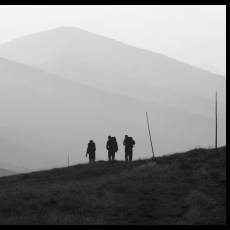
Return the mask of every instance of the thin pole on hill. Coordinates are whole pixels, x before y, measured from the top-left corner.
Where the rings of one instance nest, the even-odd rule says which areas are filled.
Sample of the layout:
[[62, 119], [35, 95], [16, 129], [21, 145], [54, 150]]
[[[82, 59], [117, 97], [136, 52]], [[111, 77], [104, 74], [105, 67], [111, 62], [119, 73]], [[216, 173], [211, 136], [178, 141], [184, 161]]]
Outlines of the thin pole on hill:
[[216, 93], [216, 105], [215, 109], [216, 115], [216, 131], [215, 144], [216, 152], [217, 150], [217, 127], [218, 129], [217, 124], [217, 91]]
[[150, 129], [149, 125], [147, 111], [146, 113], [147, 121], [149, 134], [151, 145], [153, 157], [154, 157], [154, 153], [153, 148], [151, 136]]
[[69, 153], [68, 155], [68, 167], [69, 165]]

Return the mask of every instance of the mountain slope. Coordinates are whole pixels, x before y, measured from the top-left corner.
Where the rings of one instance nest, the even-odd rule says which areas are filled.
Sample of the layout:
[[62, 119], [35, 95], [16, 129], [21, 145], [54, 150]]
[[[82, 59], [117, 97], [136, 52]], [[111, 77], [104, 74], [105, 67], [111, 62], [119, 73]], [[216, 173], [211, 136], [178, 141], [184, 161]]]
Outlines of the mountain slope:
[[27, 172], [29, 172], [28, 168], [18, 167], [18, 166], [7, 163], [0, 161], [0, 168], [6, 169], [12, 171], [20, 173]]
[[222, 71], [214, 66], [204, 63], [199, 63], [201, 64], [197, 64], [196, 67], [197, 67], [210, 72], [211, 73], [220, 75], [224, 76], [225, 75], [221, 72]]
[[[3, 125], [17, 127], [35, 135], [62, 144], [72, 150], [65, 152], [65, 157], [70, 153], [75, 152], [79, 147], [78, 143], [80, 143], [80, 153], [76, 155], [74, 159], [81, 154], [83, 160], [86, 144], [91, 139], [95, 139], [100, 147], [100, 152], [101, 156], [106, 156], [105, 143], [108, 135], [116, 135], [119, 142], [121, 152], [122, 150], [122, 141], [125, 134], [132, 135], [138, 144], [136, 151], [137, 157], [145, 156], [149, 156], [149, 140], [145, 115], [146, 109], [149, 114], [149, 119], [156, 151], [160, 155], [169, 151], [189, 149], [197, 145], [206, 146], [212, 145], [214, 141], [214, 119], [186, 112], [152, 103], [148, 103], [134, 98], [114, 94], [101, 90], [74, 83], [52, 74], [45, 73], [45, 72], [26, 65], [3, 59], [0, 59], [0, 100], [1, 110], [0, 117]], [[220, 145], [226, 144], [226, 122], [219, 119], [218, 139]]]
[[[55, 142], [38, 135], [34, 134], [32, 129], [32, 132], [26, 131], [23, 128], [21, 124], [21, 128], [18, 128], [10, 126], [6, 127], [1, 127], [0, 125], [0, 137], [1, 137], [7, 140], [27, 147], [32, 150], [35, 150], [42, 154], [43, 156], [47, 156], [52, 157], [52, 162], [49, 162], [50, 166], [48, 167], [55, 166], [59, 166], [63, 165], [66, 161], [66, 154], [69, 154], [73, 152], [73, 149], [68, 147], [67, 145], [62, 144], [58, 142]], [[21, 96], [22, 98], [22, 94], [18, 94], [19, 98]], [[32, 96], [30, 93], [28, 96]], [[26, 112], [29, 112], [28, 108]], [[54, 159], [57, 158], [59, 159]], [[47, 158], [46, 161], [48, 160]]]
[[6, 169], [0, 168], [0, 177], [9, 176], [14, 175], [19, 173]]
[[[8, 126], [18, 127], [16, 129], [2, 128], [0, 137], [5, 138], [8, 142], [12, 141], [31, 149], [31, 163], [28, 164], [23, 160], [25, 156], [22, 154], [20, 159], [15, 162], [10, 160], [15, 158], [12, 155], [17, 153], [16, 148], [14, 150], [5, 149], [2, 156], [5, 162], [10, 163], [21, 163], [17, 166], [25, 167], [30, 165], [33, 169], [38, 168], [46, 168], [62, 166], [67, 164], [67, 156], [70, 155], [70, 163], [81, 162], [86, 162], [85, 153], [88, 141], [92, 139], [96, 142], [97, 148], [97, 159], [107, 159], [107, 155], [105, 145], [108, 135], [116, 135], [118, 142], [120, 151], [117, 155], [117, 159], [124, 159], [122, 144], [124, 133], [133, 136], [138, 144], [135, 149], [135, 158], [149, 156], [150, 150], [148, 135], [147, 130], [142, 129], [135, 125], [122, 123], [116, 120], [76, 109], [57, 102], [28, 88], [17, 85], [0, 85], [0, 97], [1, 111], [0, 116], [1, 122]], [[159, 133], [153, 132], [152, 135], [156, 143], [155, 150], [159, 153], [167, 153], [170, 149], [181, 149], [194, 146], [195, 143], [184, 140], [183, 142], [178, 138]], [[39, 138], [33, 138], [38, 136], [49, 141], [45, 142]], [[37, 158], [44, 159], [38, 165]], [[28, 137], [27, 133], [32, 133], [31, 137]], [[33, 150], [39, 151], [36, 155]], [[54, 143], [58, 143], [56, 147]], [[26, 130], [21, 132], [20, 130]], [[167, 145], [164, 144], [167, 141]]]
[[39, 152], [35, 150], [30, 149], [26, 146], [10, 141], [1, 137], [0, 138], [0, 147], [1, 161], [3, 161], [6, 163], [14, 165], [18, 167], [22, 167], [27, 169], [27, 171], [30, 171], [45, 168], [49, 168], [55, 165], [52, 163], [54, 159], [48, 156], [45, 156]]
[[219, 75], [215, 75], [178, 61], [160, 54], [136, 48], [114, 40], [75, 28], [61, 27], [59, 28], [34, 34], [17, 39], [0, 46], [0, 57], [7, 58], [16, 61], [28, 64], [37, 64], [46, 61], [52, 60], [62, 55], [68, 55], [76, 58], [86, 63], [106, 70], [113, 73], [117, 73], [128, 76], [132, 78], [140, 80], [158, 87], [172, 90], [178, 92], [207, 97], [213, 99], [214, 92], [218, 91], [220, 100], [226, 103], [226, 79]]
[[[38, 68], [50, 73], [57, 75], [74, 82], [101, 89], [115, 93], [137, 98], [150, 102], [157, 103], [157, 104], [171, 107], [186, 111], [211, 117], [213, 116], [213, 111], [214, 99], [208, 99], [203, 97], [190, 95], [183, 93], [179, 93], [169, 90], [162, 89], [132, 78], [124, 76], [120, 74], [113, 74], [100, 68], [95, 67], [78, 60], [78, 59], [69, 56], [63, 55], [54, 60], [34, 65], [34, 67]], [[226, 119], [226, 104], [219, 102], [218, 105], [218, 115], [220, 119]]]
[[4, 225], [21, 224], [36, 224], [41, 225], [52, 224], [61, 225], [72, 224], [79, 225], [83, 224], [88, 225], [96, 224], [105, 225], [217, 225], [226, 225], [226, 147], [221, 147], [217, 152], [213, 149], [196, 149], [183, 153], [179, 153], [155, 158], [154, 162], [150, 159], [127, 162], [116, 161], [112, 162], [99, 161], [93, 164], [82, 165], [76, 165], [69, 167], [44, 171], [4, 178], [0, 178], [0, 224]]

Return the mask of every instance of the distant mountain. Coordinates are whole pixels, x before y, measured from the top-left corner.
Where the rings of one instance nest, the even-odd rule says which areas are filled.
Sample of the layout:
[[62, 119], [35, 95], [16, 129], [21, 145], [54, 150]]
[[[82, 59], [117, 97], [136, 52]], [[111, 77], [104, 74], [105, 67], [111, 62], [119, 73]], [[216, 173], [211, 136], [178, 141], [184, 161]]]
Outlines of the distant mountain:
[[195, 66], [197, 67], [204, 70], [209, 71], [211, 73], [220, 75], [224, 76], [224, 75], [221, 70], [216, 67], [213, 66], [205, 63], [202, 63]]
[[[4, 139], [2, 146], [8, 146], [2, 150], [1, 159], [12, 164], [23, 167], [29, 167], [29, 169], [38, 169], [62, 166], [67, 165], [67, 156], [70, 155], [70, 163], [86, 162], [85, 153], [87, 144], [90, 138], [96, 141], [98, 151], [97, 155], [97, 159], [106, 159], [107, 155], [105, 147], [105, 143], [108, 135], [115, 135], [119, 143], [120, 153], [117, 158], [123, 159], [122, 141], [125, 134], [132, 135], [138, 143], [136, 147], [136, 157], [144, 157], [149, 155], [150, 148], [147, 130], [143, 130], [134, 124], [126, 124], [107, 117], [103, 117], [89, 112], [76, 109], [57, 102], [26, 87], [13, 84], [0, 84], [0, 96], [1, 112], [0, 114], [1, 122], [8, 126], [11, 125], [18, 128], [16, 129], [2, 128], [1, 135]], [[160, 134], [153, 132], [152, 134], [155, 141], [156, 141], [155, 148], [158, 153], [168, 152], [170, 147], [174, 149], [182, 149], [196, 144], [185, 140], [181, 144], [181, 140], [166, 134]], [[49, 140], [51, 146], [40, 146], [43, 142], [38, 139], [34, 139], [33, 136], [41, 136], [45, 139]], [[20, 132], [21, 128], [27, 132], [32, 133], [31, 138], [27, 136], [24, 131], [20, 133], [22, 137], [18, 137], [17, 130]], [[55, 143], [58, 143], [56, 147], [56, 154], [52, 151], [50, 155], [50, 148], [55, 148]], [[163, 145], [166, 140], [168, 145]], [[30, 160], [30, 162], [24, 160], [25, 158]], [[62, 146], [59, 150], [57, 146]], [[30, 141], [37, 141], [33, 143]]]
[[38, 64], [47, 61], [54, 60], [62, 55], [66, 55], [74, 57], [83, 62], [105, 70], [114, 74], [116, 73], [165, 89], [174, 91], [213, 99], [214, 91], [218, 91], [220, 101], [226, 102], [226, 79], [222, 76], [212, 74], [208, 72], [157, 53], [133, 47], [117, 41], [85, 31], [80, 29], [68, 27], [61, 27], [59, 28], [34, 34], [20, 38], [4, 44], [0, 46], [0, 57], [28, 64]]
[[27, 168], [19, 167], [18, 166], [7, 163], [0, 161], [0, 168], [6, 169], [12, 171], [19, 173], [31, 172], [29, 171], [32, 171]]
[[0, 177], [7, 176], [15, 175], [19, 173], [13, 171], [1, 168], [0, 169]]
[[[148, 110], [150, 124], [156, 155], [160, 155], [168, 153], [172, 151], [179, 151], [192, 148], [197, 145], [204, 146], [213, 145], [215, 132], [214, 127], [215, 119], [148, 102], [143, 101], [139, 99], [117, 94], [72, 82], [56, 75], [50, 74], [27, 65], [0, 58], [0, 120], [2, 126], [13, 127], [19, 130], [23, 130], [22, 134], [22, 138], [8, 130], [2, 128], [2, 137], [8, 147], [7, 148], [15, 146], [14, 151], [10, 152], [18, 153], [17, 149], [21, 149], [21, 154], [16, 157], [23, 156], [30, 156], [30, 163], [23, 161], [24, 157], [20, 158], [13, 158], [6, 151], [5, 156], [8, 160], [0, 160], [11, 164], [10, 160], [21, 162], [21, 166], [29, 165], [34, 167], [45, 168], [54, 165], [66, 165], [68, 154], [70, 154], [70, 160], [71, 164], [79, 162], [86, 162], [85, 153], [87, 144], [90, 139], [96, 140], [97, 148], [97, 159], [107, 159], [107, 153], [105, 146], [108, 135], [112, 135], [117, 137], [119, 148], [118, 159], [124, 159], [124, 150], [122, 142], [125, 134], [133, 136], [137, 144], [135, 148], [134, 158], [147, 157], [151, 152], [145, 114]], [[224, 145], [226, 141], [226, 122], [220, 119], [218, 122], [218, 138], [219, 144]], [[58, 143], [57, 146], [63, 146], [59, 150], [56, 146], [57, 153], [50, 151], [45, 152], [51, 142], [51, 147]], [[28, 135], [24, 132], [32, 134], [30, 139]], [[26, 144], [26, 138], [28, 138], [28, 142], [35, 142]], [[45, 142], [44, 147], [35, 145], [40, 145]]]
[[[49, 167], [54, 166], [62, 165], [67, 162], [66, 161], [66, 154], [71, 154], [74, 150], [66, 145], [65, 145], [58, 142], [55, 142], [38, 135], [36, 135], [32, 132], [26, 131], [21, 127], [21, 128], [11, 126], [5, 127], [1, 127], [0, 125], [0, 137], [4, 138], [8, 140], [21, 145], [26, 146], [31, 150], [35, 150], [37, 151], [44, 156], [50, 157], [49, 158], [49, 164], [48, 161], [48, 157], [46, 160], [49, 165]], [[10, 88], [6, 88], [10, 93]], [[17, 95], [22, 97], [22, 93]], [[31, 93], [30, 96], [32, 96]], [[1, 168], [1, 163], [0, 166]]]
[[[213, 117], [213, 113], [214, 99], [208, 99], [204, 97], [198, 96], [189, 95], [184, 93], [178, 93], [172, 90], [168, 90], [153, 86], [142, 81], [136, 80], [129, 77], [124, 76], [120, 74], [114, 74], [97, 67], [87, 64], [75, 58], [63, 55], [54, 60], [34, 65], [34, 67], [41, 69], [47, 72], [55, 74], [72, 81], [78, 83], [102, 89], [111, 92], [118, 94], [125, 95], [141, 99], [150, 102], [186, 111], [211, 117]], [[218, 109], [218, 115], [220, 119], [226, 119], [226, 104], [219, 102]]]
[[28, 146], [24, 146], [20, 144], [10, 141], [4, 138], [0, 137], [0, 153], [1, 161], [13, 165], [11, 166], [21, 167], [27, 170], [24, 171], [29, 171], [41, 169], [45, 169], [53, 167], [58, 164], [57, 161], [53, 160], [56, 159], [49, 156], [46, 156], [35, 150], [29, 149]]

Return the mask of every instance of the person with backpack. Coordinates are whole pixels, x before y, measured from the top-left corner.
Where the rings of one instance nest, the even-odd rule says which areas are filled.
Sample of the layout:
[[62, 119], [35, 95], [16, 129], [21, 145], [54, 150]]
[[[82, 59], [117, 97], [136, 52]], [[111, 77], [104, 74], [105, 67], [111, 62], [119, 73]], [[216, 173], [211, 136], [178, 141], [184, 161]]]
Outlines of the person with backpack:
[[133, 153], [133, 148], [135, 144], [135, 142], [132, 137], [130, 137], [127, 135], [125, 135], [125, 140], [124, 138], [123, 144], [125, 147], [125, 160], [128, 161], [132, 161]]
[[88, 144], [87, 150], [86, 153], [86, 158], [89, 153], [89, 163], [95, 162], [95, 158], [96, 146], [94, 142], [92, 141], [94, 140], [90, 140]]
[[115, 160], [115, 154], [118, 150], [118, 145], [116, 139], [116, 137], [113, 137], [109, 136], [108, 139], [106, 146], [106, 148], [108, 151], [108, 160], [110, 161], [112, 160], [110, 159]]
[[110, 148], [111, 140], [111, 136], [108, 136], [108, 140], [106, 144], [106, 148], [108, 151], [108, 160], [111, 160], [111, 153]]

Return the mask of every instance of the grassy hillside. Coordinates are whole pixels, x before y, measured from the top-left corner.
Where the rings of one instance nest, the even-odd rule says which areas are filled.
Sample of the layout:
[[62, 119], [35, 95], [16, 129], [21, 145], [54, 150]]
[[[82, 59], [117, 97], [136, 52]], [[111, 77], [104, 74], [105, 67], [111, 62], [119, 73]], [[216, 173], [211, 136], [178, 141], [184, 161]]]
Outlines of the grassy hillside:
[[183, 224], [208, 224], [226, 225], [226, 147], [222, 147], [216, 152], [212, 149], [196, 149], [186, 152], [155, 158], [155, 162], [151, 159], [139, 160], [132, 162], [124, 162], [120, 161], [108, 162], [100, 161], [93, 164], [77, 165], [69, 167], [0, 178], [0, 224], [116, 224], [152, 224], [156, 225]]

